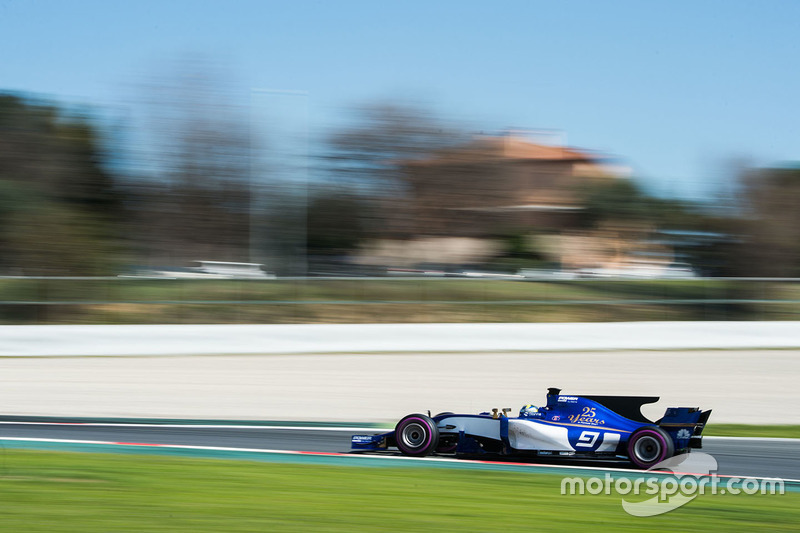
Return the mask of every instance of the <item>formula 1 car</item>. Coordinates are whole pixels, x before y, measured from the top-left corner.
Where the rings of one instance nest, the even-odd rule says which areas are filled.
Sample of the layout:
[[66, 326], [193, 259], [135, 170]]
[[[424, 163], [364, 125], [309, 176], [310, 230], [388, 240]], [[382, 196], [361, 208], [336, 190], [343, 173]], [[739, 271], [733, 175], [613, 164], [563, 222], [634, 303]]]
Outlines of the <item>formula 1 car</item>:
[[546, 407], [524, 406], [517, 417], [508, 417], [509, 409], [494, 409], [477, 415], [446, 413], [435, 415], [411, 414], [401, 419], [393, 431], [381, 434], [351, 436], [352, 450], [385, 450], [394, 446], [404, 455], [422, 457], [433, 453], [464, 455], [492, 454], [526, 456], [564, 456], [582, 458], [628, 459], [638, 468], [647, 469], [676, 454], [687, 453], [693, 448], [702, 448], [702, 432], [711, 412], [696, 408], [668, 407], [663, 417], [653, 423], [642, 415], [640, 406], [658, 401], [659, 397], [633, 396], [594, 396], [560, 395], [561, 389], [549, 388]]

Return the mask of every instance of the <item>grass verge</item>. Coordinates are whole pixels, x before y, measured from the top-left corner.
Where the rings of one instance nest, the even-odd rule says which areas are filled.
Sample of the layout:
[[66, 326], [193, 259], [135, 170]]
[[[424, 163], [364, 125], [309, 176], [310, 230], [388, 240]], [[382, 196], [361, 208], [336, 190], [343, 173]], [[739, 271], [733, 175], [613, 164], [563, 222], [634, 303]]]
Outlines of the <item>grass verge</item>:
[[795, 282], [718, 279], [666, 280], [639, 279], [619, 280], [605, 279], [517, 281], [513, 280], [446, 278], [299, 279], [251, 280], [80, 278], [0, 278], [0, 324], [46, 324], [317, 323], [532, 322], [588, 322], [666, 320], [797, 320], [800, 315], [800, 284]]
[[705, 436], [721, 436], [744, 437], [787, 438], [800, 438], [800, 425], [756, 425], [734, 424], [709, 424], [702, 434]]
[[6, 450], [2, 456], [0, 483], [0, 522], [6, 531], [352, 531], [356, 529], [422, 531], [455, 531], [540, 530], [545, 523], [548, 530], [595, 531], [601, 522], [619, 530], [642, 531], [684, 530], [689, 523], [692, 529], [711, 531], [751, 530], [796, 531], [800, 505], [800, 494], [788, 492], [784, 495], [703, 495], [674, 512], [650, 518], [637, 518], [624, 513], [618, 495], [561, 496], [560, 491], [561, 475], [504, 472], [279, 464], [174, 457]]

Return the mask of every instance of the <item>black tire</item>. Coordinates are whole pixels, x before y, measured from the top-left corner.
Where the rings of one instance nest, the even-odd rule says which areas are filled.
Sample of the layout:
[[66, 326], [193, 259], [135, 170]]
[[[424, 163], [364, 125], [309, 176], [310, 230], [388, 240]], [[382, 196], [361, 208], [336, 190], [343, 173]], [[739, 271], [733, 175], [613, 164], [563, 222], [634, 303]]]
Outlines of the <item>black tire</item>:
[[672, 438], [662, 429], [656, 426], [647, 426], [638, 429], [631, 434], [627, 444], [627, 451], [630, 461], [639, 468], [644, 469], [649, 469], [668, 458], [673, 456], [675, 452]]
[[405, 455], [421, 457], [432, 453], [438, 445], [439, 441], [439, 433], [436, 422], [426, 415], [420, 414], [412, 414], [405, 417], [399, 421], [395, 429], [395, 438], [398, 449]]

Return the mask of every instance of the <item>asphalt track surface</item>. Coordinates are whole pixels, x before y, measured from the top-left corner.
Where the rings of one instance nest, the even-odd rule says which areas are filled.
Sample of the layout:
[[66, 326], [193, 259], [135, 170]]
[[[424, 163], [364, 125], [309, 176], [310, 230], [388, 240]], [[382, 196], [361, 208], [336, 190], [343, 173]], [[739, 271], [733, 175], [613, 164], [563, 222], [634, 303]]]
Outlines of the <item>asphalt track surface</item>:
[[[378, 433], [376, 429], [340, 428], [232, 426], [199, 427], [195, 426], [54, 424], [24, 423], [1, 423], [0, 428], [0, 439], [49, 439], [112, 442], [118, 444], [159, 444], [254, 449], [349, 453], [351, 435], [355, 433], [363, 434]], [[705, 437], [702, 451], [712, 455], [718, 462], [718, 474], [745, 477], [775, 477], [800, 480], [800, 439], [774, 439]], [[630, 466], [623, 462], [580, 462], [567, 460], [552, 461], [548, 464], [587, 466], [606, 466], [616, 468]], [[527, 462], [546, 463], [539, 457]]]

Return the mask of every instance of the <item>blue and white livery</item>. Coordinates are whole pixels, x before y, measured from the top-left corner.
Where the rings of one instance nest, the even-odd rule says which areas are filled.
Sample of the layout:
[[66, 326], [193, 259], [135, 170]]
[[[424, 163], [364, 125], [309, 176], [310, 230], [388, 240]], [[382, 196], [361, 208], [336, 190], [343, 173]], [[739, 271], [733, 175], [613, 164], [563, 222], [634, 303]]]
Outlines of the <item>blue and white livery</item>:
[[385, 450], [393, 446], [408, 456], [424, 456], [434, 453], [463, 455], [490, 454], [530, 456], [564, 456], [584, 458], [626, 458], [639, 468], [647, 469], [672, 456], [702, 447], [702, 432], [711, 412], [687, 407], [670, 407], [657, 421], [650, 421], [641, 414], [640, 406], [658, 401], [660, 397], [560, 395], [560, 389], [550, 388], [545, 406], [525, 405], [516, 417], [508, 417], [509, 409], [481, 413], [477, 415], [444, 413], [433, 416], [421, 414], [408, 415], [399, 421], [394, 431], [375, 435], [354, 435], [351, 442], [353, 450]]

